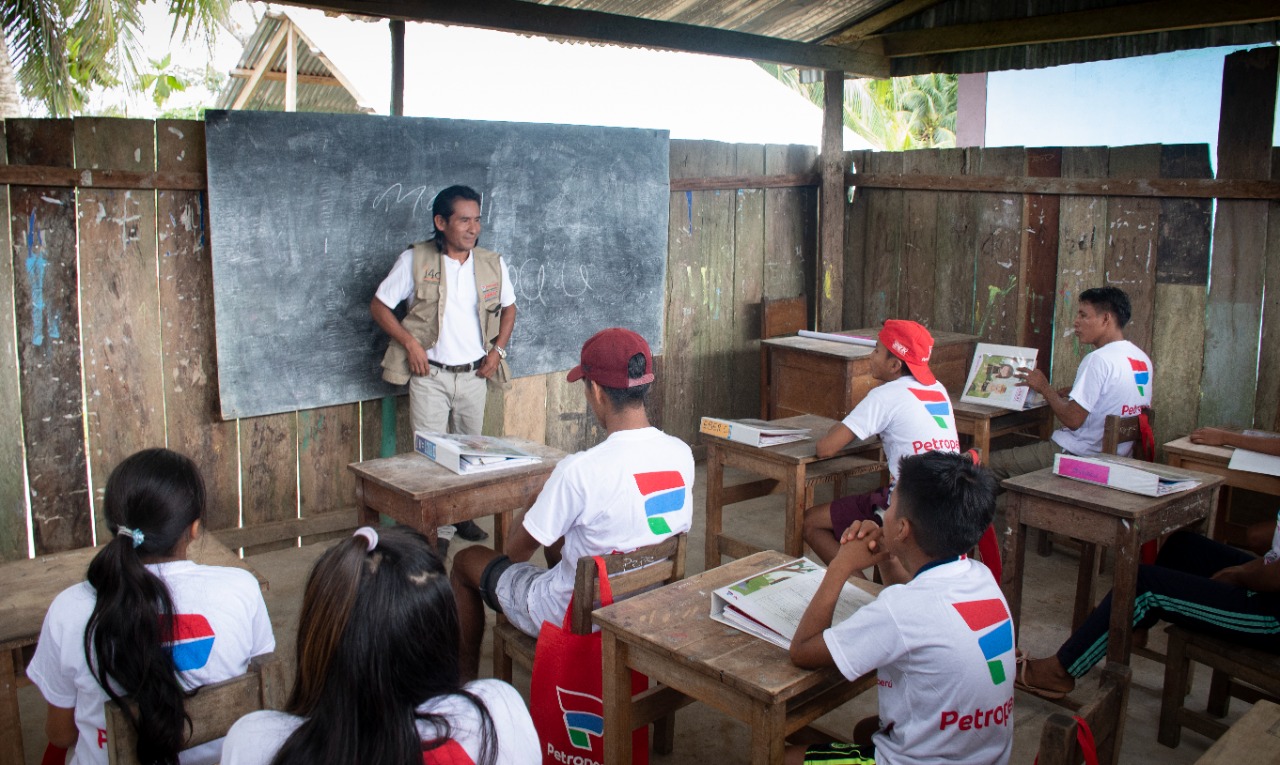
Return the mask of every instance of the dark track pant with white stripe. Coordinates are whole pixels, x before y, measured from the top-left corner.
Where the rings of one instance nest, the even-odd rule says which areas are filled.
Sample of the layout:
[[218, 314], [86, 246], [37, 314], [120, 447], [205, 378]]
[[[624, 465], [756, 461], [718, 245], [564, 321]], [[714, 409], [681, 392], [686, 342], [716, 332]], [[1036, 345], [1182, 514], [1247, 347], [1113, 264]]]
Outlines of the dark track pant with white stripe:
[[[1253, 560], [1253, 555], [1193, 533], [1177, 531], [1163, 546], [1154, 565], [1141, 565], [1138, 572], [1133, 624], [1135, 629], [1149, 628], [1162, 620], [1250, 647], [1280, 653], [1280, 593], [1260, 593], [1209, 579], [1216, 571]], [[1082, 625], [1060, 648], [1056, 656], [1066, 671], [1074, 677], [1081, 677], [1106, 656], [1112, 596], [1109, 592]]]

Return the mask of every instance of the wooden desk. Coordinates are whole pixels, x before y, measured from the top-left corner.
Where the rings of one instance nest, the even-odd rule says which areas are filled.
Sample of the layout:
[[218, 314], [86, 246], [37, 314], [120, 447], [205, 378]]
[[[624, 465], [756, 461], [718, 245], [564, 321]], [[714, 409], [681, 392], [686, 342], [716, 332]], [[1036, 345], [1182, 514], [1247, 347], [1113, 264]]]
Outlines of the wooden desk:
[[[761, 340], [761, 351], [769, 378], [769, 394], [761, 415], [766, 420], [809, 413], [838, 420], [846, 416], [880, 382], [871, 377], [868, 363], [873, 348], [820, 339], [793, 336]], [[959, 395], [965, 381], [978, 337], [948, 332], [934, 332], [935, 345], [929, 367], [950, 392]], [[873, 338], [877, 336], [879, 329], [857, 329], [849, 332]]]
[[991, 452], [990, 443], [992, 438], [1015, 433], [1027, 433], [1045, 441], [1051, 436], [1053, 428], [1053, 413], [1047, 404], [1033, 408], [1017, 411], [980, 404], [959, 401], [959, 396], [953, 394], [951, 400], [954, 419], [958, 433], [973, 437], [973, 447], [980, 450], [984, 462], [990, 458]]
[[[834, 458], [819, 461], [815, 455], [816, 442], [835, 422], [812, 414], [772, 421], [777, 426], [811, 429], [813, 438], [772, 447], [760, 448], [705, 434], [701, 436], [707, 448], [706, 540], [704, 568], [712, 568], [720, 564], [722, 554], [740, 559], [763, 548], [723, 534], [723, 506], [776, 492], [782, 492], [786, 497], [783, 550], [794, 558], [802, 555], [804, 543], [802, 534], [804, 510], [813, 503], [813, 485], [819, 482], [833, 482], [838, 493], [843, 491], [844, 479], [849, 476], [878, 472], [886, 467], [884, 462], [854, 454], [879, 449], [878, 440], [855, 442]], [[763, 480], [726, 488], [723, 483], [724, 467], [734, 467], [762, 476]]]
[[[1183, 527], [1212, 518], [1222, 477], [1185, 471], [1202, 482], [1196, 489], [1153, 498], [1055, 476], [1051, 467], [1002, 481], [1008, 491], [1007, 518], [1012, 531], [1010, 560], [1006, 561], [1004, 589], [1016, 632], [1020, 616], [1027, 527], [1058, 533], [1084, 542], [1111, 547], [1116, 552], [1108, 659], [1128, 664], [1140, 545]], [[1082, 555], [1072, 625], [1078, 626], [1094, 606], [1092, 556]]]
[[567, 454], [557, 449], [522, 439], [508, 438], [512, 444], [540, 458], [541, 462], [513, 468], [466, 475], [457, 474], [414, 452], [349, 464], [349, 469], [355, 474], [358, 521], [361, 525], [377, 525], [379, 512], [418, 530], [435, 543], [437, 526], [495, 514], [495, 549], [503, 550], [514, 510], [528, 506], [535, 499], [556, 465]]
[[1228, 489], [1221, 498], [1220, 507], [1224, 509], [1224, 514], [1216, 522], [1212, 531], [1213, 538], [1220, 540], [1224, 538], [1228, 519], [1225, 514], [1225, 508], [1230, 502], [1230, 488], [1239, 488], [1272, 495], [1280, 496], [1280, 477], [1259, 473], [1232, 470], [1227, 466], [1234, 451], [1234, 447], [1211, 446], [1192, 443], [1188, 437], [1183, 437], [1164, 444], [1166, 463], [1172, 466], [1222, 476]]
[[1243, 716], [1196, 761], [1196, 765], [1271, 765], [1280, 761], [1280, 706], [1264, 699], [1259, 701]]
[[[54, 598], [65, 589], [84, 580], [88, 564], [102, 547], [79, 549], [0, 565], [0, 630], [0, 763], [22, 763], [25, 758], [17, 695], [18, 687], [31, 683], [25, 676], [26, 661], [38, 640], [45, 615]], [[268, 589], [268, 581], [210, 534], [205, 534], [188, 548], [188, 558], [200, 564], [242, 568], [254, 574], [264, 591]]]
[[[833, 667], [815, 672], [794, 667], [784, 649], [710, 619], [710, 591], [790, 560], [795, 557], [768, 550], [596, 611], [592, 618], [603, 630], [603, 683], [605, 763], [611, 765], [629, 764], [633, 711], [638, 718], [646, 697], [640, 696], [633, 702], [630, 687], [630, 669], [636, 669], [667, 688], [650, 694], [664, 694], [663, 703], [676, 705], [686, 696], [709, 705], [750, 726], [752, 763], [782, 764], [785, 737], [875, 685], [874, 671], [850, 683]], [[853, 582], [871, 592], [879, 592], [879, 586], [869, 582]]]

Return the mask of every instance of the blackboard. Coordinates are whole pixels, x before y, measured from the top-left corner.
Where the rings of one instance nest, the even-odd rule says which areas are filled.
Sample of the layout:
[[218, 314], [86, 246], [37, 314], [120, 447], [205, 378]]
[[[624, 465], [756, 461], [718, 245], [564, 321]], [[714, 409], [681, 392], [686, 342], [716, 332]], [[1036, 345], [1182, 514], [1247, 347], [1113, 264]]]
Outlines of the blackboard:
[[472, 186], [483, 196], [481, 245], [505, 255], [517, 296], [517, 322], [508, 358], [514, 375], [525, 377], [574, 367], [582, 342], [601, 327], [620, 325], [636, 329], [660, 354], [669, 202], [668, 135], [666, 131], [557, 125], [330, 114], [209, 111], [205, 116], [221, 415], [229, 419], [367, 400], [398, 391], [380, 380], [380, 361], [388, 339], [369, 316], [369, 301], [401, 250], [432, 235], [431, 201], [438, 190], [455, 183]]

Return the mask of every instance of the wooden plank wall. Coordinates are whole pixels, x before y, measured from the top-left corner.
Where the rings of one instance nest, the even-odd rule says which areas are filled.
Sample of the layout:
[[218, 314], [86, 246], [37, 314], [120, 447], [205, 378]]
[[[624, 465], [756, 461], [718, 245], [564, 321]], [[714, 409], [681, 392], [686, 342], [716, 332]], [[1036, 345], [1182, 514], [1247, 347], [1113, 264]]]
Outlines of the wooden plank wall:
[[[258, 543], [261, 529], [283, 530], [249, 552], [293, 543], [290, 534], [329, 534], [341, 526], [354, 501], [347, 462], [379, 456], [382, 437], [381, 401], [228, 422], [218, 419], [210, 249], [205, 192], [1, 186], [10, 221], [0, 232], [13, 256], [0, 261], [0, 422], [0, 560], [92, 544], [103, 483], [116, 461], [137, 449], [163, 444], [190, 454], [200, 465], [210, 490], [209, 527], [244, 545]], [[1131, 335], [1156, 361], [1157, 438], [1168, 440], [1212, 419], [1215, 391], [1199, 389], [1205, 374], [1211, 203], [1204, 200], [1067, 196], [858, 188], [846, 210], [844, 321], [851, 328], [905, 315], [938, 330], [976, 333], [991, 341], [1038, 346], [1055, 382], [1068, 385], [1084, 352], [1069, 330], [1078, 293], [1091, 286], [1114, 283], [1131, 293], [1135, 306]], [[758, 412], [759, 301], [803, 295], [815, 295], [817, 186], [671, 192], [665, 337], [650, 408], [655, 424], [694, 444], [700, 415], [748, 417]], [[966, 175], [1103, 178], [1209, 178], [1205, 146], [1146, 146], [1121, 148], [965, 149], [896, 153], [848, 152], [847, 161], [856, 172], [962, 177]], [[145, 171], [199, 172], [204, 166], [203, 124], [84, 119], [1, 122], [0, 163]], [[485, 429], [577, 451], [603, 436], [577, 387], [559, 372], [515, 380], [509, 392], [490, 394]], [[818, 170], [815, 148], [674, 141], [671, 145], [671, 178], [805, 176]], [[1279, 280], [1261, 310], [1259, 378], [1270, 379], [1280, 364]], [[1248, 235], [1265, 243], [1258, 274], [1280, 274], [1279, 204]], [[1256, 426], [1280, 428], [1280, 390], [1270, 386], [1256, 390]], [[398, 451], [410, 448], [406, 399], [395, 404]], [[1280, 179], [1280, 153], [1270, 173]]]

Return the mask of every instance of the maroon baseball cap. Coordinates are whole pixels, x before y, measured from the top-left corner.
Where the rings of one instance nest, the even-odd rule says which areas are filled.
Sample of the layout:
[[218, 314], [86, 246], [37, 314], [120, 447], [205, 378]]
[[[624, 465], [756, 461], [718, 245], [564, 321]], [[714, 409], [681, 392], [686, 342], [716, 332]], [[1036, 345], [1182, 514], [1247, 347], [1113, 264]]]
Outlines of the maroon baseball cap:
[[890, 353], [902, 360], [914, 378], [922, 384], [930, 385], [936, 382], [936, 378], [928, 366], [934, 342], [928, 330], [917, 322], [897, 319], [890, 319], [885, 321], [878, 338]]
[[[602, 386], [617, 389], [625, 389], [650, 383], [654, 380], [652, 355], [648, 344], [642, 336], [628, 329], [617, 327], [600, 331], [587, 340], [582, 347], [579, 365], [570, 370], [567, 376], [568, 382], [575, 382], [585, 377]], [[643, 354], [645, 359], [645, 373], [637, 378], [629, 378], [628, 371], [630, 359], [637, 354]]]

